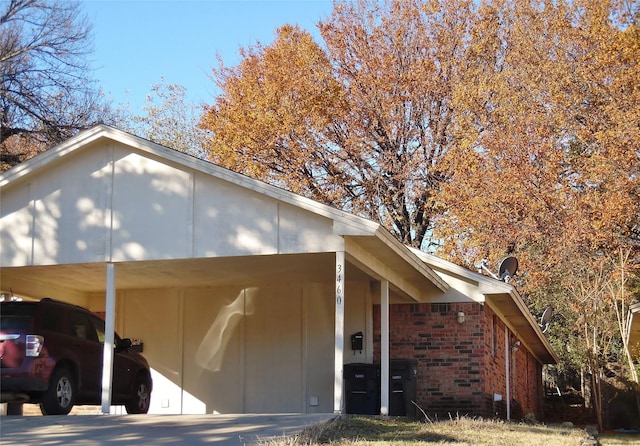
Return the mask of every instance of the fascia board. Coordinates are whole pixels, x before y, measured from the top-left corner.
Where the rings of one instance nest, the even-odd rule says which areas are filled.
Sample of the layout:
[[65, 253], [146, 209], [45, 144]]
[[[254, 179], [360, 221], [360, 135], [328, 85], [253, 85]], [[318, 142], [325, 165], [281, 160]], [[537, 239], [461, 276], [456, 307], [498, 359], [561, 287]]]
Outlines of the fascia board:
[[377, 232], [378, 237], [401, 256], [414, 268], [419, 271], [433, 283], [437, 288], [446, 293], [450, 288], [447, 282], [443, 279], [428, 265], [417, 256], [416, 250], [401, 243], [386, 230], [381, 226]]
[[497, 286], [499, 287], [506, 284], [484, 275], [470, 270], [466, 268], [445, 260], [424, 252], [412, 247], [408, 248], [416, 254], [419, 259], [426, 263], [431, 267], [440, 270], [445, 271], [451, 275], [455, 275], [476, 283], [480, 287], [485, 284], [489, 286]]
[[111, 128], [102, 124], [82, 132], [62, 143], [0, 174], [0, 188], [27, 175], [32, 172], [37, 170], [73, 151], [77, 150], [82, 147], [102, 137], [106, 130]]
[[545, 348], [556, 363], [558, 363], [559, 359], [551, 345], [543, 333], [534, 317], [531, 313], [517, 290], [513, 287], [511, 287], [511, 291], [507, 293], [497, 292], [491, 292], [487, 290], [483, 293], [487, 296], [494, 294], [499, 295], [508, 294], [511, 299], [515, 304], [519, 312], [527, 321], [530, 328], [535, 334], [539, 341]]
[[297, 207], [325, 217], [334, 221], [334, 229], [337, 235], [374, 235], [380, 225], [374, 222], [351, 214], [264, 182], [227, 169], [212, 163], [121, 131], [108, 127], [110, 137], [135, 148], [172, 161], [183, 166], [220, 179]]

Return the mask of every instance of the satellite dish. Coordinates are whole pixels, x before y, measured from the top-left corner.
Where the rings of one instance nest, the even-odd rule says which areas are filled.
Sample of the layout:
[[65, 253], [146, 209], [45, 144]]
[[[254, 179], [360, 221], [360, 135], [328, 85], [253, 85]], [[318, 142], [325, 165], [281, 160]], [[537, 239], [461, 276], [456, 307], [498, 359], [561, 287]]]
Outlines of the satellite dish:
[[553, 308], [551, 307], [547, 307], [544, 311], [541, 317], [540, 326], [542, 329], [543, 333], [545, 333], [549, 327], [550, 322], [553, 316]]
[[516, 274], [518, 267], [518, 260], [514, 257], [507, 257], [501, 261], [499, 267], [499, 279], [504, 281], [508, 283], [511, 278]]

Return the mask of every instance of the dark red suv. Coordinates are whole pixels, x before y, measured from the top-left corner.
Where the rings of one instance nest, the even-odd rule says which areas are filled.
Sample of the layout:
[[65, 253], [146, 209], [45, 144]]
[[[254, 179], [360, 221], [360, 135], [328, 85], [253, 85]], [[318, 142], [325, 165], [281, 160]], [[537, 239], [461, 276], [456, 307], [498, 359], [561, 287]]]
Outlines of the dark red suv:
[[[39, 403], [43, 415], [67, 415], [74, 405], [99, 405], [101, 401], [103, 346], [105, 335], [105, 321], [95, 314], [81, 307], [47, 298], [37, 302], [17, 301], [0, 302], [0, 402], [17, 403]], [[115, 344], [112, 395], [112, 405], [125, 405], [127, 413], [148, 413], [152, 386], [152, 381], [148, 363], [144, 357], [133, 350], [129, 339], [121, 339], [115, 334]]]

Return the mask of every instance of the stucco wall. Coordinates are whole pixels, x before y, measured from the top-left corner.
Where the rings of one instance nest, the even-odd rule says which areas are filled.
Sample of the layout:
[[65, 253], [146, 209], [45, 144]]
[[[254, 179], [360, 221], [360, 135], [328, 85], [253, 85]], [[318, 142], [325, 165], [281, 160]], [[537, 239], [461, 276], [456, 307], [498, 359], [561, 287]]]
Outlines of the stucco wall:
[[[334, 331], [334, 290], [332, 284], [308, 283], [280, 283], [274, 282], [251, 288], [224, 287], [120, 291], [117, 297], [117, 330], [122, 337], [140, 338], [144, 345], [144, 354], [153, 368], [154, 386], [150, 413], [270, 413], [283, 412], [326, 413], [333, 411]], [[371, 313], [363, 310], [371, 300], [369, 283], [364, 282], [347, 282], [345, 301], [345, 362], [362, 361], [364, 357], [373, 358], [372, 343], [362, 352], [351, 352], [348, 333], [371, 330]]]

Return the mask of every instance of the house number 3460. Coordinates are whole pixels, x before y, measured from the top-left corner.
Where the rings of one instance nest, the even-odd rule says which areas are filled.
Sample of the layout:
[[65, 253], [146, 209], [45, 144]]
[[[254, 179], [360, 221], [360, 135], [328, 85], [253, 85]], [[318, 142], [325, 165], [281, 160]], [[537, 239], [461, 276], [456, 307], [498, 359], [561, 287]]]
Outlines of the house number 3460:
[[343, 292], [342, 275], [343, 269], [342, 264], [337, 264], [336, 273], [336, 300], [337, 304], [342, 304], [343, 296]]

